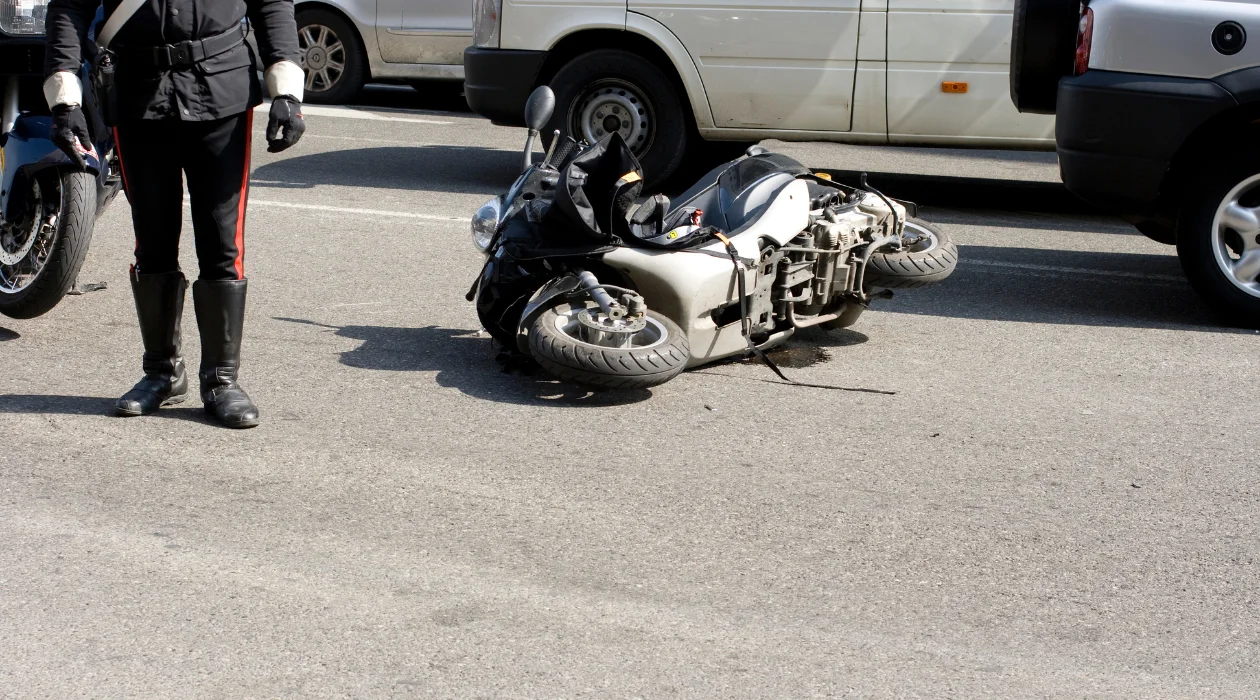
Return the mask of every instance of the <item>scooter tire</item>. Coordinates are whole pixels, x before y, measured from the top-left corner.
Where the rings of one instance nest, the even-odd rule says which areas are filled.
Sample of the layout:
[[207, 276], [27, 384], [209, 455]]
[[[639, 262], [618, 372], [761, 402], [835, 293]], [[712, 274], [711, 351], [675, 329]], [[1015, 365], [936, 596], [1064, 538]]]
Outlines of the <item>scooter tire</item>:
[[85, 260], [94, 229], [96, 209], [96, 184], [94, 176], [88, 172], [68, 171], [60, 175], [61, 204], [58, 213], [57, 228], [50, 257], [34, 282], [25, 288], [12, 294], [0, 293], [0, 314], [17, 319], [29, 319], [43, 315], [56, 306], [71, 289]]
[[681, 373], [690, 358], [689, 343], [684, 333], [672, 320], [654, 311], [648, 310], [649, 317], [665, 330], [666, 336], [650, 347], [625, 349], [598, 346], [576, 340], [558, 328], [559, 311], [557, 307], [544, 312], [533, 322], [527, 334], [532, 358], [548, 373], [560, 380], [600, 390], [641, 390], [660, 385]]
[[905, 224], [907, 229], [917, 228], [923, 233], [929, 234], [931, 245], [921, 250], [908, 250], [892, 253], [876, 253], [870, 258], [864, 279], [864, 286], [868, 288], [907, 289], [927, 286], [941, 282], [952, 274], [958, 264], [958, 248], [944, 230], [923, 220], [911, 218]]

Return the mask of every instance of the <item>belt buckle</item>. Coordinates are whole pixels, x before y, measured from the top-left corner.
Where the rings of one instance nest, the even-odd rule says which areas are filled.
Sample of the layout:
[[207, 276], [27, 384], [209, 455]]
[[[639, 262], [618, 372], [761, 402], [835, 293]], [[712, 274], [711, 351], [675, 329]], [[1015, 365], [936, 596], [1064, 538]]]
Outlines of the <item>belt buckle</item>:
[[186, 65], [192, 63], [192, 56], [191, 45], [186, 43], [175, 44], [170, 46], [170, 59], [172, 65]]

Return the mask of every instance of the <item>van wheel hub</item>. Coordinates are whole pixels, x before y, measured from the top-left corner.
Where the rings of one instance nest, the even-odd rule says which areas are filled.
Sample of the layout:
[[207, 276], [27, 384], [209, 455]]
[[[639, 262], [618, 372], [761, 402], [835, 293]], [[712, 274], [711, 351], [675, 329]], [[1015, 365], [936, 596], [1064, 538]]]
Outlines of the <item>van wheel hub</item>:
[[613, 133], [619, 134], [635, 153], [642, 153], [651, 145], [654, 128], [654, 117], [651, 106], [638, 88], [626, 82], [617, 80], [604, 80], [589, 86], [575, 102], [572, 121], [572, 131], [590, 143], [595, 143]]

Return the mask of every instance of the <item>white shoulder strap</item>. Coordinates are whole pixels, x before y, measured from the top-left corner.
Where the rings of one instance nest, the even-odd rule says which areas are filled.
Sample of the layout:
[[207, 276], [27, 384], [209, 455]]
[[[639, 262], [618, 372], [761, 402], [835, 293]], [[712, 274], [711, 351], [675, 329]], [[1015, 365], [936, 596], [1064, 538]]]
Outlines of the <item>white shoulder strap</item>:
[[102, 49], [106, 49], [114, 37], [121, 28], [147, 0], [122, 0], [102, 27], [96, 38], [97, 45]]

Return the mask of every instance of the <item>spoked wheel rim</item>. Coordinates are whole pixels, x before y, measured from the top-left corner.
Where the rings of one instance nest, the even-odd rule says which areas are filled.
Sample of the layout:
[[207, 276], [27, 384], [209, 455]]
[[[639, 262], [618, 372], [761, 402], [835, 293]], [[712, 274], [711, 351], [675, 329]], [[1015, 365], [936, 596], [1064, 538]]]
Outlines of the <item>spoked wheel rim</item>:
[[602, 350], [616, 349], [629, 350], [647, 350], [664, 344], [669, 341], [669, 330], [658, 320], [647, 314], [643, 319], [643, 328], [632, 335], [630, 348], [611, 343], [605, 344], [590, 342], [583, 335], [579, 315], [585, 311], [594, 316], [603, 316], [596, 305], [586, 306], [576, 305], [555, 307], [556, 317], [554, 321], [556, 330], [574, 344]]
[[57, 231], [57, 214], [60, 202], [59, 196], [48, 196], [38, 178], [31, 181], [31, 206], [28, 216], [17, 222], [4, 226], [0, 231], [0, 294], [17, 294], [31, 286], [43, 271], [52, 253]]
[[610, 133], [619, 133], [635, 154], [641, 154], [651, 147], [655, 133], [655, 116], [653, 107], [640, 88], [623, 80], [608, 79], [595, 82], [585, 88], [570, 110], [570, 132], [591, 143], [596, 143]]
[[927, 227], [914, 221], [907, 220], [904, 225], [903, 232], [903, 238], [911, 236], [916, 238], [915, 242], [905, 247], [901, 252], [924, 253], [932, 251], [940, 247], [940, 238], [938, 234]]
[[329, 91], [340, 81], [346, 70], [346, 49], [344, 43], [332, 28], [319, 24], [307, 24], [298, 33], [301, 66], [306, 73], [305, 90], [314, 93]]
[[1253, 297], [1260, 298], [1260, 174], [1247, 178], [1227, 194], [1217, 209], [1211, 232], [1213, 253], [1218, 266], [1226, 278], [1239, 289]]

